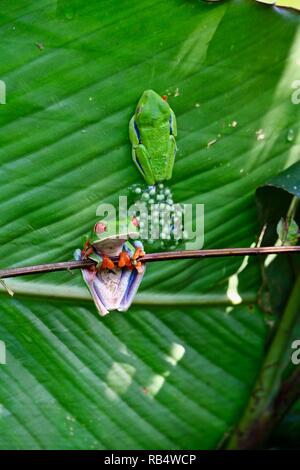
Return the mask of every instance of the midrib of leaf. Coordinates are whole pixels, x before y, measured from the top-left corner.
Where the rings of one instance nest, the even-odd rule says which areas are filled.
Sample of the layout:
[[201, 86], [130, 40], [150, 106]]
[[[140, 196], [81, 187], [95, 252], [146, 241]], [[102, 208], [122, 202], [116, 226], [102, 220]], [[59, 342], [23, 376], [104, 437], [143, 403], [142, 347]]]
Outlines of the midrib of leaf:
[[[89, 292], [85, 287], [81, 287], [64, 285], [57, 285], [50, 283], [46, 283], [30, 281], [29, 282], [17, 280], [9, 280], [5, 283], [14, 293], [17, 296], [53, 298], [57, 299], [87, 301], [92, 301]], [[227, 295], [222, 293], [194, 294], [176, 294], [172, 293], [168, 294], [157, 292], [148, 291], [137, 295], [133, 302], [138, 305], [198, 305], [236, 305]], [[239, 293], [243, 303], [256, 303], [256, 291], [247, 291]], [[3, 295], [8, 295], [4, 287], [0, 285], [0, 293]]]

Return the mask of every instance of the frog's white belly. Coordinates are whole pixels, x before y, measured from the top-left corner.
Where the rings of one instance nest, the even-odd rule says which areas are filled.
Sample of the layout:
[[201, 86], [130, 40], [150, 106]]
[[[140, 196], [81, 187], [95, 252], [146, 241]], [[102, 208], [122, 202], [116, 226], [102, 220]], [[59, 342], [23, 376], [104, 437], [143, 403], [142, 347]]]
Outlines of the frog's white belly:
[[[141, 282], [145, 271], [145, 265], [143, 265], [140, 273], [136, 269], [131, 270], [126, 267], [122, 268], [115, 267], [112, 271], [106, 269], [98, 272], [97, 274], [86, 269], [82, 270], [83, 277], [89, 289], [100, 314], [105, 315], [111, 310], [126, 311], [130, 306]], [[93, 245], [97, 252], [102, 255], [104, 254], [110, 257], [118, 256], [121, 252], [126, 238], [121, 237], [117, 239], [112, 239], [102, 240], [100, 244]], [[132, 240], [134, 247], [136, 242]]]
[[97, 290], [104, 304], [108, 310], [118, 309], [126, 292], [130, 276], [131, 276], [132, 272], [128, 270], [117, 268], [113, 271], [100, 271], [97, 275], [97, 280], [100, 281], [95, 283], [95, 287]]

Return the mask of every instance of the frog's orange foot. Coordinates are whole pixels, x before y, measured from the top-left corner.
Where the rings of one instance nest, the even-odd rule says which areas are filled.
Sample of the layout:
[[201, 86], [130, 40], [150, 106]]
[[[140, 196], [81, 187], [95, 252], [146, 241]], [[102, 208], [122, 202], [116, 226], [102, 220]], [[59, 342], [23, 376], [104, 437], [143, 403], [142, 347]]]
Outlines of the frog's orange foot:
[[135, 266], [134, 266], [136, 270], [137, 270], [139, 274], [142, 274], [143, 272], [143, 267], [142, 262], [138, 261], [139, 262], [136, 262]]
[[119, 256], [118, 267], [121, 268], [125, 267], [125, 266], [129, 268], [130, 269], [132, 269], [132, 265], [131, 260], [129, 255], [126, 251], [122, 251]]
[[106, 269], [113, 270], [115, 267], [114, 263], [108, 256], [104, 255], [103, 258], [103, 260], [100, 269]]
[[137, 260], [145, 255], [145, 253], [144, 253], [142, 248], [138, 247], [135, 251], [135, 252], [132, 257], [132, 260], [137, 262]]
[[132, 257], [130, 257], [129, 253], [126, 251], [122, 251], [119, 257], [118, 266], [120, 268], [126, 267], [130, 270], [136, 269], [140, 274], [142, 271], [142, 263], [138, 260], [139, 258], [145, 256], [143, 251], [140, 247], [135, 250], [135, 251]]
[[93, 253], [93, 249], [89, 241], [86, 241], [81, 252], [81, 254], [82, 258], [86, 259]]
[[135, 252], [132, 258], [132, 263], [134, 267], [138, 272], [140, 274], [142, 274], [143, 270], [143, 266], [141, 261], [139, 261], [139, 258], [142, 258], [145, 254], [142, 248], [140, 247], [138, 247]]

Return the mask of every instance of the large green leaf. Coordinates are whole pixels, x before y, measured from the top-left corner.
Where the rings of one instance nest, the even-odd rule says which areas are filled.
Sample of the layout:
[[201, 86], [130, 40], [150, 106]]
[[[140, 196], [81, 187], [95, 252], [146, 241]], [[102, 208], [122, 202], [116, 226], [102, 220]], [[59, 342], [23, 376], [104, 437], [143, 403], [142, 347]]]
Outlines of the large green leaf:
[[[1, 211], [0, 249], [1, 267], [69, 259], [94, 220], [97, 205], [104, 201], [115, 202], [131, 185], [142, 181], [131, 160], [127, 126], [137, 100], [146, 87], [168, 95], [179, 121], [178, 152], [171, 187], [178, 202], [205, 203], [205, 247], [250, 246], [258, 230], [254, 198], [255, 188], [299, 159], [299, 108], [290, 101], [298, 71], [299, 41], [298, 15], [283, 15], [250, 1], [234, 1], [213, 5], [195, 1], [122, 1], [122, 9], [107, 0], [18, 2], [1, 1], [1, 78], [7, 85], [7, 104], [0, 107]], [[260, 280], [256, 261], [249, 263], [247, 269], [236, 276], [241, 260], [218, 260], [173, 262], [149, 265], [137, 304], [124, 315], [114, 313], [104, 319], [99, 318], [78, 273], [46, 275], [8, 282], [15, 292], [13, 299], [1, 295], [0, 339], [7, 343], [7, 365], [0, 365], [0, 448], [214, 448], [241, 414], [262, 359], [266, 327], [262, 313], [254, 305]], [[215, 145], [206, 145], [217, 138]]]

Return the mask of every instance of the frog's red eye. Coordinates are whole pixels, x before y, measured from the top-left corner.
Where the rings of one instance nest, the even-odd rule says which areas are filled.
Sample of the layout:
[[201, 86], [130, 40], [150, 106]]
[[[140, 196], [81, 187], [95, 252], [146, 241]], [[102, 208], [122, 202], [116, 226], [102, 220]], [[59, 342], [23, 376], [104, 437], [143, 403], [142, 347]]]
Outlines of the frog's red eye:
[[167, 95], [162, 95], [162, 99], [165, 101], [169, 100], [168, 99]]
[[139, 227], [139, 222], [137, 218], [138, 217], [133, 217], [132, 219], [132, 223], [135, 227]]
[[102, 222], [99, 222], [95, 224], [94, 228], [94, 232], [97, 234], [101, 234], [107, 230], [106, 224]]

